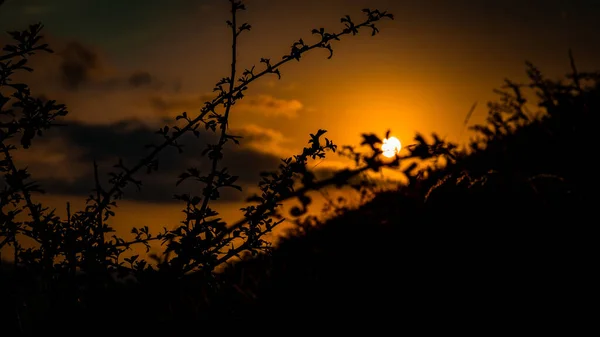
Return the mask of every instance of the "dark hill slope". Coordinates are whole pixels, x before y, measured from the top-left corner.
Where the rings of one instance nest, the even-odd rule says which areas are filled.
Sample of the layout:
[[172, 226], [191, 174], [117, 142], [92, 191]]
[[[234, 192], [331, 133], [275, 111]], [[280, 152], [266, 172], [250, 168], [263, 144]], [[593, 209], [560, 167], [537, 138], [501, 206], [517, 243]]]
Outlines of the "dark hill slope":
[[457, 163], [430, 173], [429, 178], [392, 192], [383, 193], [367, 204], [305, 231], [299, 231], [285, 239], [271, 255], [239, 263], [227, 272], [253, 300], [248, 308], [237, 310], [240, 321], [252, 320], [267, 315], [279, 322], [306, 327], [319, 322], [331, 327], [385, 326], [399, 328], [443, 328], [449, 325], [467, 328], [486, 326], [486, 330], [526, 323], [528, 327], [567, 328], [590, 316], [583, 305], [588, 301], [590, 279], [594, 264], [596, 211], [595, 184], [598, 166], [590, 159], [594, 158], [600, 97], [598, 85], [594, 84], [581, 91], [555, 85], [541, 101], [546, 113], [542, 119], [518, 124], [504, 122], [504, 131], [488, 134], [477, 147], [458, 155]]

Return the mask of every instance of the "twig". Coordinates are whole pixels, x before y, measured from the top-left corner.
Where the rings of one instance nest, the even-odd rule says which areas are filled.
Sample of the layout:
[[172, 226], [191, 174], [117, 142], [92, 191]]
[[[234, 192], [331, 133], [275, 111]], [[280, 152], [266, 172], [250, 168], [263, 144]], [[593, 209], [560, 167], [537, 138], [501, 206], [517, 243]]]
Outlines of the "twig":
[[[146, 156], [139, 161], [133, 168], [129, 170], [121, 177], [119, 182], [115, 182], [110, 190], [104, 194], [102, 200], [93, 212], [88, 213], [88, 216], [93, 218], [97, 212], [101, 212], [110, 202], [113, 195], [120, 190], [120, 183], [132, 180], [134, 174], [142, 168], [147, 166], [156, 156], [160, 152], [165, 148], [171, 145], [185, 133], [191, 130], [198, 123], [202, 121], [207, 114], [213, 110], [226, 99], [230, 99], [240, 92], [246, 89], [248, 85], [267, 74], [277, 73], [278, 68], [296, 58], [291, 57], [285, 57], [280, 61], [267, 67], [259, 73], [243, 81], [231, 91], [224, 95], [219, 96], [210, 101], [201, 109], [201, 113], [195, 118], [188, 121], [188, 123], [170, 136], [166, 136], [166, 140], [161, 144], [157, 146]], [[297, 52], [297, 57], [316, 48], [324, 48], [332, 40], [338, 40], [342, 36], [354, 33], [351, 29], [346, 28], [340, 32], [324, 37], [318, 42], [304, 48]], [[356, 30], [365, 27], [371, 27], [373, 20], [370, 16], [367, 20], [355, 26]], [[235, 81], [232, 77], [231, 81]]]
[[[233, 102], [234, 81], [236, 74], [237, 48], [237, 38], [238, 34], [237, 27], [237, 15], [238, 6], [236, 0], [230, 0], [231, 4], [232, 22], [231, 21], [232, 41], [232, 46], [231, 67], [229, 87], [228, 92], [229, 94], [227, 99], [228, 101], [226, 105], [220, 137], [218, 143], [219, 152], [222, 151], [225, 139], [229, 115]], [[204, 220], [208, 205], [213, 193], [212, 189], [213, 189], [214, 180], [217, 174], [218, 164], [220, 156], [213, 156], [212, 165], [210, 173], [208, 176], [208, 182], [206, 183], [204, 196], [202, 205], [200, 209], [200, 215]], [[195, 232], [199, 232], [200, 226], [199, 221], [196, 221]]]

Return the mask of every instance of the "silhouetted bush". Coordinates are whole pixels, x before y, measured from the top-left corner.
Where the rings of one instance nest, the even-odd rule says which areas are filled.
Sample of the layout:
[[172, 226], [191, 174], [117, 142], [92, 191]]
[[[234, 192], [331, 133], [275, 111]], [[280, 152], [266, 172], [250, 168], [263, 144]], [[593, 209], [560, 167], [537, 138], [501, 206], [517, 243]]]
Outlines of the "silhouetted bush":
[[[135, 303], [158, 307], [153, 323], [173, 329], [172, 325], [182, 319], [203, 316], [206, 298], [197, 298], [183, 291], [172, 294], [157, 288], [178, 289], [186, 274], [202, 275], [200, 284], [208, 296], [220, 287], [215, 272], [219, 266], [246, 253], [254, 255], [272, 248], [262, 237], [284, 220], [275, 218], [277, 208], [283, 200], [297, 197], [307, 201], [306, 193], [334, 183], [343, 184], [358, 173], [388, 165], [376, 159], [379, 153], [373, 153], [369, 165], [342, 172], [320, 182], [307, 167], [309, 159], [324, 158], [326, 152], [336, 150], [336, 145], [323, 136], [327, 131], [319, 130], [310, 136], [308, 145], [299, 154], [283, 160], [277, 170], [263, 174], [259, 183], [261, 194], [251, 198], [241, 221], [229, 225], [222, 222], [210, 205], [210, 201], [219, 199], [222, 188], [242, 189], [235, 184], [238, 177], [230, 174], [220, 163], [225, 145], [230, 142], [239, 143], [239, 137], [230, 133], [227, 126], [231, 109], [251, 83], [266, 75], [274, 74], [281, 78], [280, 67], [293, 60], [299, 61], [306, 52], [315, 49], [325, 49], [333, 56], [332, 42], [367, 28], [374, 35], [380, 32], [374, 23], [393, 15], [378, 10], [364, 9], [365, 20], [356, 24], [348, 15], [340, 19], [345, 28], [333, 34], [322, 28], [311, 30], [317, 41], [309, 45], [301, 39], [293, 43], [289, 54], [278, 61], [261, 58], [262, 71], [254, 67], [240, 71], [237, 62], [237, 40], [241, 34], [251, 29], [249, 23], [238, 23], [239, 12], [246, 9], [242, 1], [230, 0], [232, 17], [227, 23], [231, 30], [232, 44], [231, 72], [214, 85], [215, 98], [205, 103], [196, 117], [184, 112], [176, 118], [173, 125], [164, 126], [155, 132], [165, 138], [161, 144], [149, 144], [146, 150], [140, 149], [141, 160], [133, 166], [128, 166], [121, 160], [116, 164], [106, 187], [99, 177], [97, 165], [94, 161], [95, 188], [91, 192], [84, 210], [72, 211], [67, 202], [67, 219], [62, 219], [52, 210], [35, 201], [35, 193], [44, 192], [31, 178], [26, 168], [20, 168], [11, 155], [16, 150], [24, 151], [35, 145], [46, 130], [61, 125], [57, 122], [68, 114], [66, 106], [51, 100], [36, 97], [26, 84], [12, 82], [12, 74], [21, 71], [33, 71], [28, 65], [29, 58], [37, 52], [53, 52], [42, 41], [42, 24], [31, 25], [27, 30], [8, 32], [14, 42], [6, 45], [0, 58], [0, 149], [3, 154], [0, 166], [5, 182], [0, 198], [0, 252], [10, 252], [10, 266], [2, 265], [3, 280], [2, 288], [8, 300], [2, 306], [10, 320], [6, 331], [24, 334], [56, 331], [63, 332], [92, 327], [95, 331], [116, 329], [125, 322], [134, 331], [146, 330], [146, 323], [135, 319], [144, 317], [149, 318], [148, 313], [138, 315], [120, 305]], [[202, 154], [211, 161], [211, 170], [205, 173], [192, 166], [179, 176], [177, 184], [190, 179], [202, 184], [199, 195], [177, 194], [175, 198], [185, 203], [185, 218], [180, 226], [154, 234], [146, 227], [131, 229], [135, 239], [127, 241], [115, 235], [109, 222], [126, 186], [131, 185], [141, 188], [142, 182], [135, 177], [139, 171], [154, 172], [159, 168], [157, 154], [171, 146], [182, 152], [181, 137], [187, 133], [199, 137], [200, 132], [215, 132], [219, 141], [208, 145]], [[126, 254], [132, 245], [148, 245], [156, 239], [166, 246], [164, 253], [151, 264], [136, 255]], [[117, 279], [126, 275], [139, 284], [135, 290]], [[25, 247], [24, 240], [33, 241], [33, 247]]]

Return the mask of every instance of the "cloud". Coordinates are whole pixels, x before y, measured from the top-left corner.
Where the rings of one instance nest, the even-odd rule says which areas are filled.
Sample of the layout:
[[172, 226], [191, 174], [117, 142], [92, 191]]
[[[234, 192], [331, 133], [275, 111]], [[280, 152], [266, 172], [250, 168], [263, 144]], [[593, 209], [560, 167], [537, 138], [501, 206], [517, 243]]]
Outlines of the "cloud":
[[238, 129], [237, 131], [246, 141], [257, 142], [259, 143], [275, 141], [280, 142], [286, 141], [286, 139], [282, 133], [276, 130], [266, 128], [253, 124], [248, 124]]
[[98, 56], [90, 49], [77, 42], [70, 42], [62, 51], [58, 52], [62, 59], [59, 66], [61, 79], [60, 79], [64, 88], [71, 90], [75, 90], [87, 83], [92, 79], [92, 72], [99, 68]]
[[231, 131], [237, 136], [241, 136], [245, 145], [247, 147], [259, 152], [272, 154], [281, 157], [287, 157], [289, 154], [295, 152], [284, 145], [291, 141], [279, 131], [259, 126], [255, 124], [248, 124]]
[[153, 82], [153, 78], [151, 74], [149, 72], [145, 71], [137, 71], [130, 75], [130, 76], [128, 80], [129, 84], [133, 86], [134, 87], [138, 87], [150, 84]]
[[[125, 71], [114, 68], [99, 49], [79, 41], [65, 40], [58, 38], [45, 36], [43, 42], [48, 43], [55, 53], [37, 52], [29, 61], [29, 66], [35, 70], [31, 73], [19, 72], [14, 75], [15, 80], [22, 81], [45, 93], [50, 92], [54, 93], [59, 92], [65, 94], [73, 93], [80, 94], [86, 91], [101, 91], [105, 93], [140, 88], [162, 89], [168, 83], [160, 80], [150, 72], [146, 70]], [[10, 41], [5, 37], [0, 37], [0, 46], [9, 43], [14, 44], [14, 41]]]
[[161, 114], [166, 117], [174, 117], [180, 114], [184, 111], [192, 111], [194, 110], [199, 111], [206, 101], [212, 100], [214, 96], [208, 95], [202, 95], [186, 93], [157, 93], [151, 95], [148, 99], [149, 102], [154, 111]]
[[[173, 124], [173, 118], [185, 110], [194, 117], [206, 101], [213, 99], [214, 94], [198, 94], [170, 89], [153, 74], [146, 70], [124, 71], [113, 69], [99, 50], [79, 42], [54, 40], [50, 37], [49, 42], [57, 53], [51, 54], [41, 53], [32, 59], [33, 73], [23, 73], [15, 80], [30, 84], [34, 95], [48, 97], [66, 105], [71, 113], [63, 120], [68, 126], [51, 129], [28, 150], [16, 151], [16, 159], [21, 167], [27, 166], [32, 175], [49, 194], [77, 196], [87, 196], [93, 187], [93, 160], [98, 162], [102, 182], [107, 183], [107, 173], [114, 170], [113, 166], [119, 157], [131, 168], [146, 152], [144, 145], [161, 142], [161, 137], [153, 132], [167, 120]], [[186, 183], [176, 187], [175, 183], [179, 174], [193, 166], [204, 172], [210, 168], [207, 159], [199, 156], [208, 144], [215, 142], [215, 135], [207, 130], [197, 139], [191, 135], [182, 138], [186, 151], [179, 155], [175, 149], [167, 148], [159, 157], [159, 171], [150, 175], [138, 174], [144, 183], [140, 194], [132, 187], [127, 187], [125, 198], [134, 201], [171, 202], [174, 193], [199, 193], [203, 185]], [[247, 191], [259, 181], [259, 172], [277, 169], [281, 158], [295, 152], [284, 148], [288, 140], [281, 132], [256, 125], [245, 125], [230, 130], [235, 135], [242, 136], [241, 145], [228, 144], [222, 166], [228, 167], [231, 173], [239, 176], [239, 182]], [[296, 99], [282, 99], [267, 95], [249, 96], [235, 104], [234, 110], [271, 116], [295, 117], [304, 106]], [[243, 201], [247, 194], [232, 189], [223, 191], [222, 201]]]
[[[27, 167], [30, 174], [36, 179], [48, 180], [57, 179], [64, 182], [73, 183], [82, 177], [83, 172], [89, 168], [90, 163], [81, 161], [72, 161], [69, 159], [80, 157], [82, 154], [79, 148], [71, 147], [70, 144], [66, 143], [64, 138], [58, 137], [44, 137], [42, 141], [34, 141], [35, 145], [26, 150], [21, 149], [13, 152], [13, 159], [17, 162], [20, 167]], [[14, 144], [19, 140], [13, 139]]]
[[[32, 147], [27, 150], [20, 149], [14, 152], [14, 159], [19, 167], [27, 167], [32, 176], [48, 194], [54, 196], [87, 197], [94, 187], [93, 161], [98, 163], [100, 180], [103, 187], [108, 188], [108, 172], [118, 172], [113, 166], [121, 158], [126, 167], [133, 167], [149, 150], [144, 148], [146, 144], [159, 144], [162, 138], [154, 132], [155, 130], [139, 121], [125, 120], [108, 125], [71, 122], [69, 126], [53, 128], [44, 133], [43, 137], [35, 139]], [[188, 168], [195, 167], [204, 175], [210, 170], [210, 162], [200, 154], [209, 143], [215, 143], [217, 135], [209, 131], [202, 131], [197, 139], [192, 134], [183, 136], [180, 143], [184, 145], [184, 152], [180, 155], [175, 148], [167, 148], [159, 154], [158, 171], [148, 174], [142, 169], [134, 176], [143, 182], [140, 192], [131, 184], [124, 189], [124, 201], [147, 202], [162, 204], [179, 202], [173, 199], [174, 194], [189, 193], [199, 195], [204, 185], [190, 180], [176, 186], [177, 177]], [[240, 146], [232, 143], [226, 145], [224, 158], [219, 167], [227, 167], [230, 173], [240, 177], [236, 183], [244, 188], [242, 192], [231, 188], [223, 188], [218, 203], [244, 202], [245, 198], [257, 191], [257, 184], [260, 179], [260, 172], [277, 170], [282, 158], [290, 155], [274, 153], [272, 149], [288, 140], [278, 131], [251, 125], [235, 130], [231, 130], [232, 134], [243, 136]], [[309, 163], [309, 168], [315, 169], [320, 180], [333, 174], [334, 170], [328, 163], [320, 162]]]
[[[27, 166], [34, 177], [49, 194], [87, 196], [93, 187], [93, 160], [98, 161], [101, 181], [108, 182], [107, 173], [114, 170], [112, 166], [121, 158], [126, 166], [131, 167], [148, 151], [143, 148], [145, 144], [158, 144], [162, 138], [149, 127], [136, 120], [127, 120], [109, 125], [87, 124], [72, 121], [68, 126], [49, 130], [43, 137], [33, 144], [31, 150], [18, 150], [16, 159], [20, 166]], [[191, 182], [175, 186], [178, 175], [190, 167], [195, 167], [206, 174], [210, 167], [208, 159], [200, 155], [209, 143], [216, 141], [216, 135], [209, 131], [201, 132], [199, 139], [190, 134], [182, 139], [185, 151], [179, 155], [175, 149], [167, 148], [159, 156], [159, 171], [148, 175], [141, 171], [136, 177], [143, 181], [142, 189], [139, 194], [132, 185], [125, 189], [125, 199], [136, 201], [159, 202], [172, 202], [173, 193], [195, 193], [200, 194], [201, 184]], [[246, 138], [240, 146], [233, 144], [226, 146], [225, 155], [220, 167], [228, 167], [230, 173], [239, 176], [238, 184], [244, 187], [256, 186], [261, 171], [268, 171], [276, 169], [280, 162], [280, 157], [246, 145]], [[278, 132], [256, 127], [252, 132], [244, 131], [238, 132], [248, 137], [248, 143], [256, 142], [277, 143]], [[242, 201], [248, 195], [233, 189], [224, 189], [220, 201]]]
[[[166, 117], [173, 118], [185, 111], [192, 116], [197, 114], [206, 101], [210, 101], [215, 97], [215, 93], [197, 93], [188, 88], [182, 88], [177, 79], [163, 80], [148, 70], [141, 69], [131, 70], [118, 69], [112, 66], [100, 49], [78, 41], [68, 41], [50, 36], [44, 38], [56, 52], [52, 54], [40, 52], [32, 58], [29, 65], [35, 70], [31, 73], [21, 72], [14, 75], [14, 80], [31, 85], [33, 96], [44, 96], [66, 104], [70, 113], [67, 119], [94, 124], [112, 124], [124, 119], [136, 119], [145, 120], [150, 123], [158, 121]], [[295, 118], [305, 106], [297, 99], [284, 99], [265, 94], [256, 96], [248, 95], [234, 105], [234, 113], [243, 113], [274, 117]]]
[[[279, 117], [294, 118], [298, 116], [299, 111], [304, 108], [303, 104], [299, 101], [295, 99], [286, 100], [263, 94], [254, 96], [249, 95], [238, 101], [233, 108], [234, 112], [258, 114], [269, 117]], [[207, 101], [211, 101], [217, 95], [205, 94], [175, 93], [157, 93], [149, 97], [150, 104], [155, 111], [166, 116], [174, 117], [184, 111], [198, 111]]]
[[303, 104], [299, 101], [295, 99], [286, 100], [284, 99], [278, 99], [269, 95], [260, 95], [252, 97], [247, 97], [238, 109], [243, 110], [253, 113], [261, 114], [267, 116], [281, 116], [289, 118], [294, 118], [298, 116], [298, 112], [303, 108]]
[[79, 89], [93, 89], [106, 91], [145, 87], [152, 87], [155, 89], [160, 89], [165, 85], [149, 72], [144, 70], [138, 70], [128, 73], [111, 69], [106, 61], [100, 57], [99, 53], [90, 47], [77, 42], [70, 42], [57, 53], [61, 59], [59, 66], [59, 76], [64, 89], [75, 91]]
[[[134, 70], [119, 70], [111, 67], [101, 52], [94, 48], [79, 42], [68, 42], [50, 37], [45, 39], [49, 42], [55, 53], [39, 52], [31, 58], [28, 64], [34, 71], [30, 73], [24, 71], [16, 72], [13, 77], [13, 81], [20, 83], [27, 83], [31, 88], [33, 97], [46, 97], [67, 105], [69, 113], [66, 119], [70, 121], [78, 121], [95, 124], [112, 124], [124, 119], [134, 119], [147, 120], [151, 123], [161, 120], [165, 114], [156, 112], [149, 99], [158, 93], [169, 96], [170, 91], [177, 95], [174, 83], [170, 85], [150, 72], [142, 69]], [[9, 42], [5, 38], [1, 42]]]

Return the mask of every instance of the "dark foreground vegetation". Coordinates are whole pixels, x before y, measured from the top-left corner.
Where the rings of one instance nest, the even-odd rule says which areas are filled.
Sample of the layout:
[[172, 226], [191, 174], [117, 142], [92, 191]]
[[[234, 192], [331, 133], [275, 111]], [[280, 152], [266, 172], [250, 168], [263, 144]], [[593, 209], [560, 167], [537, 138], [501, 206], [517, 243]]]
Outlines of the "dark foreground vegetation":
[[480, 138], [467, 149], [452, 151], [454, 158], [447, 166], [412, 175], [411, 183], [396, 190], [379, 193], [373, 200], [356, 209], [340, 210], [337, 216], [324, 222], [311, 218], [289, 235], [270, 255], [239, 263], [227, 273], [243, 290], [249, 303], [235, 316], [244, 321], [259, 320], [266, 312], [277, 322], [304, 327], [315, 322], [350, 331], [358, 326], [370, 331], [392, 329], [404, 331], [470, 331], [484, 333], [495, 331], [562, 331], [570, 334], [592, 322], [590, 310], [593, 268], [597, 263], [595, 226], [596, 188], [593, 182], [597, 166], [587, 159], [593, 152], [600, 98], [599, 73], [578, 73], [574, 65], [566, 80], [547, 81], [533, 65], [528, 64], [527, 70], [531, 80], [522, 89], [530, 87], [538, 94], [539, 109], [544, 112], [534, 119], [517, 100], [522, 90], [508, 81], [503, 99], [490, 105], [488, 124], [474, 127]]
[[[153, 171], [154, 156], [163, 148], [177, 145], [177, 138], [200, 125], [221, 135], [218, 143], [207, 150], [208, 159], [217, 167], [225, 143], [236, 138], [227, 133], [226, 123], [233, 101], [243, 98], [244, 87], [260, 76], [279, 73], [278, 66], [314, 48], [332, 49], [328, 42], [367, 26], [378, 32], [372, 24], [388, 14], [366, 10], [367, 18], [363, 25], [341, 20], [347, 27], [337, 35], [315, 30], [321, 41], [313, 46], [295, 43], [290, 54], [277, 64], [263, 58], [265, 72], [245, 71], [236, 88], [235, 56], [231, 76], [217, 83], [218, 96], [203, 108], [198, 118], [184, 114], [179, 119], [189, 123], [177, 129], [160, 129], [167, 145], [159, 145], [135, 169], [118, 166], [110, 189], [103, 189], [99, 181], [87, 208], [62, 220], [32, 200], [36, 187], [12, 159], [10, 151], [27, 149], [60, 117], [66, 115], [66, 107], [32, 98], [27, 88], [4, 81], [0, 85], [15, 89], [13, 96], [0, 96], [2, 105], [12, 100], [13, 114], [2, 109], [2, 170], [5, 176], [0, 227], [0, 248], [13, 253], [11, 262], [3, 262], [0, 277], [0, 327], [3, 336], [56, 334], [69, 335], [147, 333], [168, 335], [253, 333], [283, 335], [355, 332], [378, 335], [383, 333], [472, 332], [483, 334], [503, 330], [511, 333], [549, 331], [573, 332], [591, 319], [591, 276], [595, 267], [593, 224], [595, 220], [595, 136], [600, 99], [600, 74], [578, 71], [571, 56], [571, 73], [561, 81], [548, 81], [532, 64], [526, 64], [530, 83], [518, 84], [507, 81], [498, 101], [490, 104], [487, 124], [473, 127], [476, 137], [471, 145], [463, 149], [434, 137], [428, 140], [418, 134], [407, 155], [384, 163], [377, 146], [382, 142], [375, 135], [365, 134], [365, 153], [357, 155], [357, 170], [343, 170], [330, 179], [319, 181], [306, 168], [307, 159], [337, 148], [329, 140], [318, 142], [324, 132], [319, 131], [300, 155], [287, 159], [275, 174], [262, 177], [263, 195], [251, 200], [258, 203], [246, 210], [245, 221], [226, 226], [213, 218], [216, 214], [207, 203], [218, 198], [217, 189], [236, 180], [216, 168], [205, 178], [201, 196], [180, 196], [189, 212], [182, 226], [153, 236], [138, 228], [135, 240], [109, 239], [111, 208], [127, 183], [137, 183], [131, 175], [141, 168]], [[410, 181], [396, 190], [379, 192], [371, 201], [355, 209], [339, 207], [329, 219], [300, 218], [294, 230], [274, 249], [259, 238], [276, 224], [278, 202], [292, 198], [307, 202], [304, 192], [328, 186], [347, 186], [358, 173], [398, 164]], [[28, 36], [12, 35], [26, 42], [5, 48], [3, 80], [25, 67], [24, 57], [48, 47], [36, 45], [40, 26], [33, 26]], [[131, 245], [161, 239], [167, 251], [152, 265], [132, 257], [118, 259]], [[231, 0], [233, 40], [250, 26], [236, 24], [236, 13], [244, 6]], [[409, 159], [434, 160], [427, 170], [405, 164]], [[37, 248], [24, 248], [18, 240], [25, 236], [38, 243]], [[217, 267], [246, 251], [241, 260], [220, 271]], [[132, 281], [113, 281], [115, 271], [132, 276]], [[32, 221], [16, 221], [16, 212], [27, 212]], [[191, 169], [179, 178], [201, 177]]]

